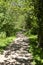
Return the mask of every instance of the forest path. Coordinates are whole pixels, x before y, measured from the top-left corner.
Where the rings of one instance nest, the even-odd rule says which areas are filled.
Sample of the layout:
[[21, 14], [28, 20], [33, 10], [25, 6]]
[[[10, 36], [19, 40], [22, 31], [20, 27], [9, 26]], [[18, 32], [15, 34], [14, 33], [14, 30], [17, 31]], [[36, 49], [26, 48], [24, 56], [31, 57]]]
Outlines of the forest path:
[[29, 45], [29, 41], [27, 37], [23, 34], [20, 32], [18, 33], [17, 34], [17, 39], [16, 37], [15, 41], [12, 42], [7, 48], [2, 55], [0, 53], [0, 65], [31, 65], [32, 57], [31, 53], [28, 52], [28, 48], [31, 47]]

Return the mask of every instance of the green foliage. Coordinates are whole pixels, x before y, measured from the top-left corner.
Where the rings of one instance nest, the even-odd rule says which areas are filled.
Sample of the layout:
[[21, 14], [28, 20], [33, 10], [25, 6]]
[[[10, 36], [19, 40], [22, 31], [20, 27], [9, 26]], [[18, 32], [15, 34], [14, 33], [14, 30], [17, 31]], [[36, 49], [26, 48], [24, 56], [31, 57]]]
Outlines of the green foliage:
[[19, 0], [9, 0], [11, 1], [7, 0], [0, 0], [0, 32], [3, 31], [6, 33], [6, 36], [10, 36], [15, 34], [15, 30], [16, 28], [21, 29], [19, 28], [23, 29], [27, 29], [25, 30], [31, 29], [32, 34], [34, 34], [35, 32], [36, 29], [36, 33], [37, 35], [37, 27], [36, 18], [34, 14], [34, 7], [32, 1], [32, 0], [27, 1], [29, 0], [21, 0], [23, 1]]
[[29, 52], [31, 52], [33, 56], [33, 60], [32, 64], [35, 65], [43, 65], [43, 50], [39, 47], [38, 46], [38, 41], [36, 36], [31, 36], [29, 37], [30, 41], [30, 47]]
[[6, 32], [6, 36], [11, 36], [13, 33], [14, 36], [14, 34], [13, 31], [14, 33], [15, 21], [14, 23], [15, 18], [14, 15], [15, 17], [14, 7], [12, 7], [10, 2], [0, 1], [0, 33], [2, 31]]
[[4, 32], [0, 32], [0, 36], [1, 40], [2, 38], [6, 38], [6, 33]]
[[[31, 45], [30, 43], [30, 48], [29, 53], [30, 51], [33, 55], [33, 64], [36, 65], [43, 65], [43, 54], [42, 49], [38, 47], [37, 34], [39, 26], [40, 26], [39, 32], [40, 30], [43, 31], [43, 14], [42, 17], [40, 12], [42, 9], [39, 10], [37, 9], [42, 7], [38, 7], [39, 5], [38, 1], [40, 0], [36, 1], [38, 0], [0, 0], [0, 50], [2, 50], [6, 48], [13, 40], [14, 38], [14, 34], [15, 36], [16, 32], [24, 30], [26, 30], [25, 35], [29, 36], [30, 41]], [[42, 18], [41, 19], [39, 18], [41, 15]], [[43, 39], [43, 32], [41, 36], [42, 36]], [[38, 23], [37, 21], [38, 18]], [[36, 16], [37, 14], [37, 18]]]
[[0, 51], [5, 49], [16, 37], [14, 36], [10, 37], [4, 38], [0, 38]]

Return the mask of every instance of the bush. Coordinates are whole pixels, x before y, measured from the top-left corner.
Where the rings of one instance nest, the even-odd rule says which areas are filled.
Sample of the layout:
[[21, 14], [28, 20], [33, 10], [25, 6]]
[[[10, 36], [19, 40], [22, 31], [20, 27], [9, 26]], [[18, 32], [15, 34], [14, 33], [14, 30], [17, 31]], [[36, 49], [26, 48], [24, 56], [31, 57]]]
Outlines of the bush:
[[39, 46], [38, 48], [38, 44], [37, 37], [35, 36], [32, 37], [32, 36], [28, 39], [30, 39], [30, 47], [29, 52], [31, 52], [33, 56], [33, 60], [32, 64], [35, 65], [43, 65], [43, 51]]

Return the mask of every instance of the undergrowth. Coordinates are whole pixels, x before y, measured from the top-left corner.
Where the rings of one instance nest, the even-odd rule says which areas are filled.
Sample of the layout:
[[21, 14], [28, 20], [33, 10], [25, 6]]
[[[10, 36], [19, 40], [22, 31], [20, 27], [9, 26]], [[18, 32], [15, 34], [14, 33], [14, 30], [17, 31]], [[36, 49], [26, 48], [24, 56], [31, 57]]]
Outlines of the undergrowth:
[[14, 36], [10, 36], [12, 37], [0, 38], [0, 52], [2, 52], [13, 40], [17, 37]]
[[30, 47], [29, 52], [31, 52], [33, 56], [33, 60], [32, 64], [35, 65], [43, 65], [43, 51], [38, 45], [37, 36], [31, 36], [31, 34], [29, 38], [30, 42]]

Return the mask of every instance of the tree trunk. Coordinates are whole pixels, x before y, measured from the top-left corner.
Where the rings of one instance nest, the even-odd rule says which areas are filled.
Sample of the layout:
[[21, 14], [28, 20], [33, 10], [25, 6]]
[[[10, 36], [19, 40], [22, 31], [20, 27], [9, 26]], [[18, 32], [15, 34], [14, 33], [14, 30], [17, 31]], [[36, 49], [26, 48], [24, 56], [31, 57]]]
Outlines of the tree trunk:
[[38, 33], [38, 39], [40, 47], [43, 48], [43, 0], [34, 0], [35, 4], [34, 3], [35, 11], [37, 16], [38, 22], [37, 20], [38, 24], [38, 28], [39, 26]]
[[38, 11], [37, 14], [38, 20], [38, 24], [39, 28], [38, 33], [39, 44], [42, 49], [43, 47], [43, 0], [38, 0], [38, 5], [37, 3], [38, 7]]
[[43, 48], [43, 26], [39, 28], [38, 36], [39, 42], [40, 47]]

